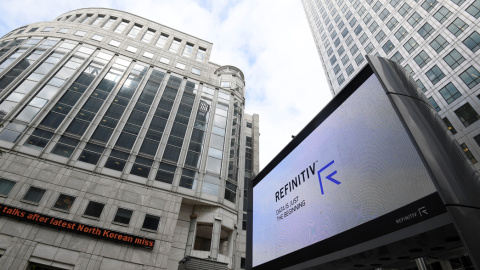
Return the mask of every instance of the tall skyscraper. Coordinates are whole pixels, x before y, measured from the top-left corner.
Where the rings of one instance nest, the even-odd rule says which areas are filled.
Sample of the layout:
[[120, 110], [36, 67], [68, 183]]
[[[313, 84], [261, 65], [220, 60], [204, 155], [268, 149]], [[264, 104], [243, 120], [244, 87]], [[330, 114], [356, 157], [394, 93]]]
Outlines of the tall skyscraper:
[[402, 65], [411, 74], [434, 108], [439, 114], [476, 168], [480, 170], [480, 165], [477, 161], [480, 157], [480, 84], [480, 68], [478, 52], [480, 48], [480, 0], [302, 0], [308, 20], [332, 93], [336, 95], [367, 63], [363, 55], [370, 54], [388, 58]]
[[135, 15], [113, 9], [92, 8], [70, 11], [50, 21], [31, 24], [15, 29], [0, 39], [0, 117], [4, 126], [0, 129], [0, 146], [4, 152], [0, 161], [0, 269], [214, 269], [241, 269], [245, 260], [245, 182], [258, 172], [258, 115], [245, 114], [245, 79], [241, 69], [228, 65], [220, 66], [209, 61], [212, 43]]

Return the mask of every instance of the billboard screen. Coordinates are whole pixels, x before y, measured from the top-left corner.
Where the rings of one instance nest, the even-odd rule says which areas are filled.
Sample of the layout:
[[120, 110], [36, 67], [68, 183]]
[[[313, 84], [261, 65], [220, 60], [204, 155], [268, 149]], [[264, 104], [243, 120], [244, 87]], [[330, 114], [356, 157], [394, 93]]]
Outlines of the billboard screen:
[[[306, 259], [319, 256], [358, 243], [421, 221], [445, 210], [432, 210], [432, 205], [440, 205], [439, 198], [428, 171], [375, 74], [370, 74], [362, 84], [331, 111], [327, 117], [313, 119], [316, 123], [309, 133], [301, 138], [294, 149], [280, 154], [282, 158], [274, 160], [253, 182], [252, 266], [256, 269], [268, 269], [277, 258], [286, 258], [293, 253]], [[301, 254], [313, 245], [317, 248], [314, 255]], [[373, 227], [359, 231], [367, 224]]]

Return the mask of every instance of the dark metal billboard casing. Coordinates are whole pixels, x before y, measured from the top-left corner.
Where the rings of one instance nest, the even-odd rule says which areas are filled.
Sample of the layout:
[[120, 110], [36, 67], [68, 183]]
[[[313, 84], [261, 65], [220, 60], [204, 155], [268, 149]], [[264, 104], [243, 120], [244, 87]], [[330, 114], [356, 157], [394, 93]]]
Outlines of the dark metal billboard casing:
[[[428, 205], [432, 215], [446, 215], [445, 210], [450, 215], [477, 269], [480, 256], [480, 237], [477, 231], [480, 226], [480, 178], [464, 155], [459, 146], [447, 132], [447, 128], [417, 88], [413, 79], [406, 74], [402, 67], [389, 60], [373, 56], [367, 56], [369, 63], [318, 115], [277, 155], [253, 181], [253, 185], [249, 186], [249, 193], [253, 194], [253, 188], [293, 151], [364, 83], [374, 72], [377, 78], [421, 159], [437, 191], [423, 199], [360, 225], [353, 228], [291, 253], [283, 255], [254, 269], [269, 269], [267, 267], [283, 268], [298, 264], [304, 261], [310, 260], [334, 251], [346, 250], [346, 243], [353, 245], [381, 236], [391, 230], [400, 232], [405, 231], [406, 227], [383, 228], [386, 220], [400, 214], [409, 207], [414, 208], [423, 205]], [[253, 222], [253, 214], [254, 196], [249, 196], [247, 233], [247, 270], [252, 267], [253, 228], [258, 229]], [[291, 184], [296, 184], [297, 180], [291, 182], [277, 190], [276, 200], [280, 200], [292, 190]], [[337, 171], [324, 175], [324, 181], [329, 180], [337, 185], [341, 183], [334, 178]], [[327, 166], [318, 171], [321, 191], [323, 195], [322, 179], [320, 174], [322, 170], [333, 164], [333, 160]], [[309, 169], [315, 168], [315, 162]], [[305, 182], [305, 170], [302, 175]], [[308, 166], [306, 170], [310, 178]], [[417, 221], [423, 224], [427, 221]], [[376, 234], [369, 231], [376, 230]], [[428, 230], [428, 225], [423, 227]]]

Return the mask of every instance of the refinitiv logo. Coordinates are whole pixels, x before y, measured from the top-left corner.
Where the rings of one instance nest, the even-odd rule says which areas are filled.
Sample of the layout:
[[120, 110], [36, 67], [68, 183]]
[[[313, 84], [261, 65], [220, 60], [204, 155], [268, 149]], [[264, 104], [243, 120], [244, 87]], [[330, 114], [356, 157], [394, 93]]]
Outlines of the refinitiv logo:
[[[312, 165], [308, 166], [305, 170], [301, 171], [296, 177], [288, 182], [281, 188], [275, 192], [275, 196], [276, 202], [280, 201], [283, 198], [289, 193], [293, 192], [295, 188], [298, 188], [303, 183], [308, 180], [317, 174], [320, 187], [321, 195], [325, 195], [321, 174], [334, 164], [334, 160], [333, 160], [322, 167], [320, 170], [316, 171], [316, 164], [318, 161], [313, 162]], [[323, 178], [330, 181], [337, 185], [342, 183], [332, 177], [338, 172], [335, 170]]]

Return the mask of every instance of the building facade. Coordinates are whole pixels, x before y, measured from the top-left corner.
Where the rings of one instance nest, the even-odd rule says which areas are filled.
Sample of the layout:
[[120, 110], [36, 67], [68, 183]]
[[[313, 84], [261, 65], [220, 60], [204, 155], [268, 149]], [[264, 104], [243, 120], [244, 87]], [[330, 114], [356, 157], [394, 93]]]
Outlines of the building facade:
[[480, 0], [337, 0], [302, 0], [307, 17], [332, 93], [336, 94], [367, 64], [364, 55], [370, 54], [388, 58], [400, 64], [411, 74], [434, 108], [442, 118], [477, 170], [480, 166], [477, 160], [480, 156], [480, 101], [480, 69], [478, 51], [480, 47]]
[[241, 70], [231, 65], [220, 66], [209, 61], [212, 43], [129, 13], [110, 9], [93, 8], [70, 11], [50, 21], [31, 24], [15, 29], [0, 39], [0, 117], [3, 123], [0, 132], [0, 144], [3, 154], [0, 159], [0, 263], [3, 269], [190, 269], [188, 263], [196, 260], [209, 269], [243, 269], [245, 258], [246, 224], [244, 183], [258, 172], [258, 115], [245, 115], [245, 79]]

